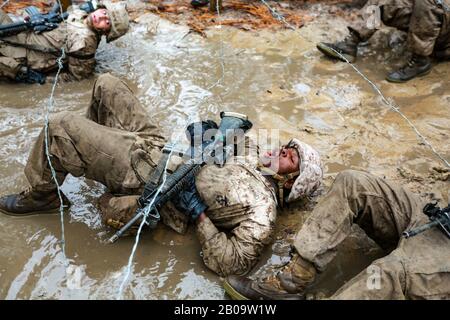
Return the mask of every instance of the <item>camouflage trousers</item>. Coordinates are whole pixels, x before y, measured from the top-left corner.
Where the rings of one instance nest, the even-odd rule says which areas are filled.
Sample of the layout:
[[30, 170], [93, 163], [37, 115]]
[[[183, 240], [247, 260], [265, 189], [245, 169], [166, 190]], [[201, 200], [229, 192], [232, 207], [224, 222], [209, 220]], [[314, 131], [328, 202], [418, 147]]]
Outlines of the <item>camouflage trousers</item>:
[[352, 224], [356, 223], [377, 243], [384, 249], [393, 251], [388, 255], [375, 261], [366, 269], [349, 281], [332, 296], [333, 299], [450, 299], [450, 240], [437, 228], [430, 230], [409, 239], [401, 238], [402, 232], [428, 222], [428, 218], [422, 212], [424, 204], [419, 197], [394, 184], [366, 173], [348, 170], [338, 175], [329, 192], [319, 203], [296, 236], [295, 248], [302, 257], [314, 264], [319, 271], [324, 270], [327, 265], [336, 255], [337, 247], [350, 233]]
[[[442, 56], [450, 57], [450, 11], [445, 10], [441, 5], [438, 5], [436, 0], [369, 0], [365, 7], [361, 10], [359, 20], [348, 28], [357, 32], [363, 41], [366, 41], [378, 30], [375, 22], [367, 17], [373, 13], [373, 6], [379, 7], [382, 21], [385, 25], [399, 29], [408, 33], [408, 45], [413, 53], [424, 56], [429, 56], [435, 51], [439, 51]], [[450, 0], [443, 0], [444, 4], [450, 8]]]
[[[23, 49], [18, 50], [7, 45], [2, 45], [0, 40], [0, 78], [5, 78], [9, 79], [14, 80], [21, 67], [24, 63], [25, 59], [24, 58]], [[0, 9], [0, 25], [9, 24], [13, 22], [11, 18], [5, 13]]]
[[[106, 74], [99, 77], [94, 86], [90, 105], [85, 116], [70, 112], [62, 112], [51, 117], [48, 126], [48, 148], [50, 152], [52, 164], [55, 169], [58, 183], [62, 184], [67, 174], [71, 174], [76, 177], [82, 176], [99, 182], [106, 186], [112, 193], [127, 194], [139, 194], [142, 187], [144, 178], [138, 175], [139, 161], [144, 158], [150, 167], [155, 167], [165, 140], [160, 134], [159, 128], [151, 122], [151, 118], [125, 83], [110, 75]], [[25, 174], [32, 188], [39, 191], [51, 191], [55, 189], [48, 163], [46, 154], [45, 129], [43, 129], [30, 153], [25, 169]]]

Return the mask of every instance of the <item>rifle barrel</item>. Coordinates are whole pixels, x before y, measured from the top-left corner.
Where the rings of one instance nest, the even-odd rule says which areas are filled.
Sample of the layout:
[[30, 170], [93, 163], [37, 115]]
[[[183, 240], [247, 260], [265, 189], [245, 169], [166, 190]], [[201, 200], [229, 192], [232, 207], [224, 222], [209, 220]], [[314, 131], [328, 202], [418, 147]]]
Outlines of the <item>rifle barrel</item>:
[[439, 219], [431, 222], [413, 229], [408, 231], [403, 232], [402, 234], [404, 238], [409, 238], [414, 236], [427, 230], [439, 225], [440, 223]]

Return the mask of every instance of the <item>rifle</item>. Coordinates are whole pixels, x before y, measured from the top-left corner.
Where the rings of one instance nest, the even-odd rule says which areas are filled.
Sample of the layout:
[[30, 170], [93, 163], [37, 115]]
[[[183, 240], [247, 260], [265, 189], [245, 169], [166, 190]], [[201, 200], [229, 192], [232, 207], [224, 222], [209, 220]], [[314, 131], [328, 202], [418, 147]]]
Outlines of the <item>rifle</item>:
[[[139, 207], [131, 220], [111, 237], [108, 241], [113, 244], [116, 241], [132, 226], [141, 218], [146, 218], [146, 224], [152, 229], [155, 228], [160, 218], [159, 209], [182, 191], [188, 182], [195, 178], [196, 175], [206, 163], [205, 160], [211, 155], [215, 162], [223, 165], [226, 161], [235, 152], [235, 143], [227, 144], [225, 140], [230, 139], [230, 135], [235, 138], [235, 130], [241, 130], [245, 133], [252, 127], [252, 123], [248, 120], [247, 116], [238, 113], [226, 112], [220, 112], [221, 122], [217, 131], [218, 135], [211, 141], [204, 142], [201, 146], [201, 160], [191, 157], [186, 163], [182, 165], [170, 176], [166, 179], [166, 183], [158, 194], [158, 189], [161, 184], [157, 185], [152, 181], [148, 181], [144, 187], [144, 191], [138, 201]], [[166, 162], [169, 159], [166, 151], [166, 158]]]
[[[59, 2], [57, 1], [52, 8], [49, 13], [45, 14], [40, 13], [38, 9], [34, 6], [27, 7], [25, 11], [27, 15], [22, 22], [0, 25], [0, 38], [9, 37], [31, 29], [38, 34], [46, 31], [50, 31], [58, 27], [60, 23], [66, 19], [70, 15], [67, 12], [61, 13]], [[94, 5], [91, 0], [81, 5], [80, 9], [88, 13], [95, 11]]]
[[437, 203], [429, 203], [424, 207], [423, 211], [429, 218], [431, 222], [409, 231], [405, 231], [402, 235], [406, 238], [409, 238], [434, 227], [438, 226], [441, 231], [450, 239], [450, 203], [446, 208], [442, 209], [439, 207], [437, 207]]

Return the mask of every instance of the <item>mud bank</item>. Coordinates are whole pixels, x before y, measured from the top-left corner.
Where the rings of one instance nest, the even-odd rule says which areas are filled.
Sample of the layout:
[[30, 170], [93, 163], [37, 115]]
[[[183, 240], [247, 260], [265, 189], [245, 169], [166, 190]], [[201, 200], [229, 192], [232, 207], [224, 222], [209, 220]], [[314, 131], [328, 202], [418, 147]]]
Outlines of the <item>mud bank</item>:
[[[221, 109], [246, 113], [258, 129], [279, 129], [282, 141], [294, 136], [316, 147], [322, 155], [326, 175], [323, 191], [327, 189], [338, 172], [347, 169], [366, 170], [395, 181], [426, 197], [449, 202], [449, 173], [400, 116], [383, 104], [379, 96], [348, 65], [324, 59], [315, 49], [315, 42], [322, 40], [336, 40], [345, 34], [345, 22], [342, 18], [330, 15], [318, 7], [313, 11], [318, 17], [296, 32], [289, 30], [247, 32], [233, 28], [211, 28], [206, 30], [206, 38], [189, 32], [189, 26], [176, 25], [153, 14], [147, 14], [137, 18], [133, 31], [112, 45], [103, 43], [98, 54], [98, 72], [110, 72], [126, 80], [168, 137], [175, 128], [184, 128], [188, 119], [217, 119]], [[104, 191], [102, 186], [87, 180], [68, 177], [62, 189], [74, 205], [65, 213], [65, 231], [67, 255], [71, 266], [67, 269], [62, 259], [60, 222], [57, 214], [17, 219], [0, 214], [0, 299], [116, 299], [134, 239], [126, 238], [113, 245], [104, 243], [112, 231], [101, 225], [94, 200]], [[161, 225], [154, 231], [143, 234], [133, 265], [133, 272], [123, 298], [132, 299], [221, 299], [226, 297], [220, 285], [221, 279], [205, 268], [200, 255], [200, 247], [192, 230], [186, 235], [178, 235]], [[393, 85], [384, 81], [384, 74], [398, 63], [398, 56], [384, 45], [391, 35], [391, 30], [384, 30], [362, 50], [362, 56], [357, 65], [393, 100], [446, 159], [450, 159], [450, 104], [449, 63], [437, 64], [429, 76], [414, 80], [404, 85]], [[50, 85], [30, 86], [0, 83], [0, 156], [2, 160], [0, 194], [19, 192], [28, 186], [23, 171], [29, 150], [44, 121], [44, 110], [50, 91]], [[327, 296], [382, 252], [356, 230], [343, 246], [340, 255], [312, 293], [314, 297]], [[280, 214], [276, 241], [266, 251], [260, 264], [267, 270], [286, 261], [289, 249], [288, 243], [311, 211], [312, 205], [300, 203]], [[68, 110], [82, 114], [88, 104], [94, 79], [58, 86], [53, 112]]]

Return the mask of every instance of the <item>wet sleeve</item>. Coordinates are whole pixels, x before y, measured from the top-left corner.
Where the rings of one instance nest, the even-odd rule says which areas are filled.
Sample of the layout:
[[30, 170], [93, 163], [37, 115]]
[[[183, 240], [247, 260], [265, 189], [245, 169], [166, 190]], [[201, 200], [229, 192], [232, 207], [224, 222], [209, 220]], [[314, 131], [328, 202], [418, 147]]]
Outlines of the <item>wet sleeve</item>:
[[243, 221], [231, 231], [229, 236], [225, 233], [218, 230], [211, 220], [207, 217], [197, 225], [197, 235], [202, 246], [203, 260], [207, 267], [221, 276], [225, 276], [233, 274], [243, 274], [249, 271], [257, 262], [264, 247], [272, 241], [274, 227], [274, 223], [270, 221], [270, 217], [276, 209], [275, 205], [271, 206], [261, 206], [254, 208], [255, 212], [261, 219], [249, 219]]
[[92, 37], [83, 38], [81, 37], [77, 37], [74, 35], [70, 35], [68, 41], [67, 47], [68, 65], [68, 71], [62, 77], [64, 81], [81, 80], [90, 77], [94, 73], [95, 69], [96, 62], [95, 58], [95, 54], [97, 47], [97, 40]]

